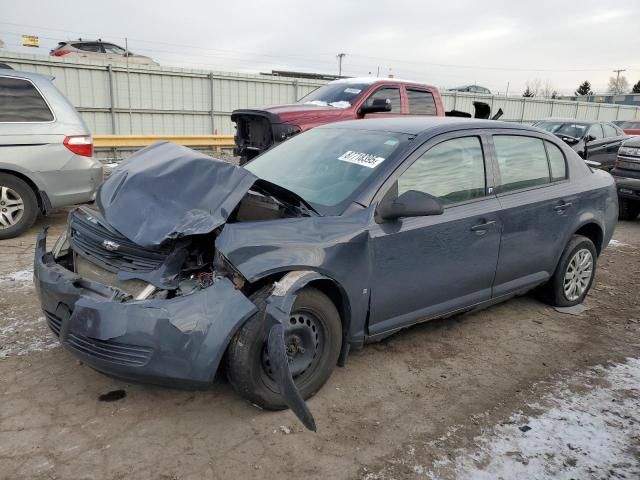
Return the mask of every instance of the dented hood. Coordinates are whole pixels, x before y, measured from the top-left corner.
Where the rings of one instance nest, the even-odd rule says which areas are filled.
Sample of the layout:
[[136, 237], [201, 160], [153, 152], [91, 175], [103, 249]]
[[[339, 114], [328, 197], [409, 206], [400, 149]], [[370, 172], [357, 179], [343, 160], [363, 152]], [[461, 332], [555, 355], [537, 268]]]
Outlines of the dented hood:
[[102, 215], [109, 225], [138, 245], [150, 248], [157, 247], [165, 241], [191, 235], [206, 234], [225, 223], [228, 217], [257, 179], [251, 172], [221, 160], [216, 159], [182, 146], [168, 142], [159, 142], [141, 150], [122, 162], [99, 189], [96, 201]]

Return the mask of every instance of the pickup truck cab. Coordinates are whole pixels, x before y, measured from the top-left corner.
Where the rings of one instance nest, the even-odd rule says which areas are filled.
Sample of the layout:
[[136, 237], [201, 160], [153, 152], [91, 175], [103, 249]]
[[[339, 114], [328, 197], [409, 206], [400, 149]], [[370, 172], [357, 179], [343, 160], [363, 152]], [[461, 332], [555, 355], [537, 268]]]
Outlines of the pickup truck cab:
[[351, 78], [335, 80], [315, 90], [293, 104], [263, 107], [259, 109], [240, 109], [233, 112], [231, 118], [236, 124], [235, 148], [233, 153], [239, 157], [242, 165], [264, 151], [296, 134], [324, 124], [347, 120], [410, 115], [446, 116], [438, 88], [417, 82], [388, 78]]

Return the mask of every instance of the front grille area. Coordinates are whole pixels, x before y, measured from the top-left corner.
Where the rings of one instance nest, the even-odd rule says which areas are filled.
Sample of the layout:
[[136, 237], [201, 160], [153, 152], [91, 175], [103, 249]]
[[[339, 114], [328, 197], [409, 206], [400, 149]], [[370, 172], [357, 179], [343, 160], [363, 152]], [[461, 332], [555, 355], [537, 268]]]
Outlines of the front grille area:
[[[76, 210], [72, 215], [70, 221], [70, 241], [74, 251], [110, 271], [116, 273], [120, 271], [131, 272], [149, 272], [157, 269], [164, 261], [170, 252], [170, 248], [162, 248], [155, 250], [146, 249], [141, 247], [122, 236], [101, 225], [97, 218], [82, 210]], [[106, 245], [112, 246], [107, 250]]]
[[83, 336], [70, 333], [66, 339], [68, 345], [79, 352], [101, 360], [116, 364], [128, 366], [143, 366], [148, 362], [153, 352], [151, 348], [130, 345], [114, 342], [110, 340], [99, 340]]
[[60, 332], [62, 324], [62, 319], [50, 312], [44, 311], [47, 323], [52, 332], [58, 337], [60, 336]]
[[269, 119], [258, 115], [242, 115], [237, 122], [237, 133], [240, 147], [256, 149], [262, 151], [270, 147], [273, 142], [273, 137], [271, 125]]

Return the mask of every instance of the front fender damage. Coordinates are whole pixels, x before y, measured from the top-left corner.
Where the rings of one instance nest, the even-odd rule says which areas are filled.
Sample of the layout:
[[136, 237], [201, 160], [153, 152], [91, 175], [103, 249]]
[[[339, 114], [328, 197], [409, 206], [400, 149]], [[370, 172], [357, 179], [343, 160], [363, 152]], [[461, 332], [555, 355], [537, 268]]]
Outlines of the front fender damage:
[[290, 370], [285, 341], [285, 333], [291, 311], [298, 292], [312, 281], [328, 278], [316, 272], [306, 270], [304, 271], [294, 271], [287, 274], [279, 281], [274, 284], [274, 288], [267, 302], [264, 314], [264, 325], [268, 340], [267, 347], [269, 357], [274, 372], [275, 380], [285, 403], [291, 409], [308, 430], [316, 431], [316, 426], [314, 418], [296, 386]]

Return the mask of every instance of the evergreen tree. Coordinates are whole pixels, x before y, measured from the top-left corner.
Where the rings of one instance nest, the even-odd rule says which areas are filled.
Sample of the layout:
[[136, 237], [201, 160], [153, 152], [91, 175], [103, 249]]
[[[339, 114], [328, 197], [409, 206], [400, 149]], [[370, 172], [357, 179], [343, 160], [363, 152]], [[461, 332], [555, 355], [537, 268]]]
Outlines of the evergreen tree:
[[640, 79], [632, 88], [632, 93], [636, 93], [636, 94], [640, 93]]
[[590, 82], [585, 80], [578, 88], [575, 92], [575, 96], [580, 96], [593, 95], [593, 91], [591, 90], [591, 86]]

